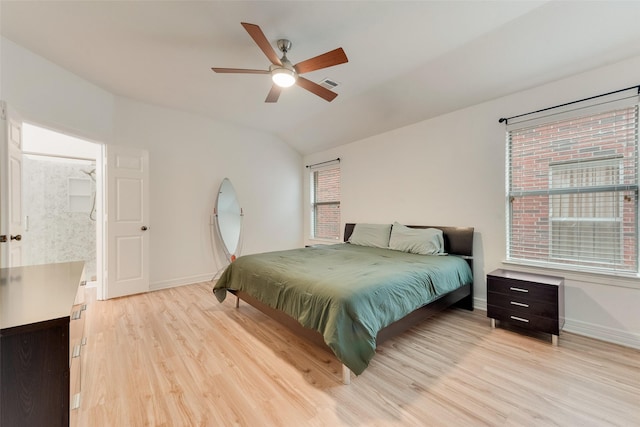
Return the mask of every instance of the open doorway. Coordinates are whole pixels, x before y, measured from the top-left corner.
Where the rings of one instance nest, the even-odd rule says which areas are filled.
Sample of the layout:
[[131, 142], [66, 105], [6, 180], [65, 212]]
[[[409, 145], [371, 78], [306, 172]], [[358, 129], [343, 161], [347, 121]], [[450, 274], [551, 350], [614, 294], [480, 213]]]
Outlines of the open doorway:
[[23, 153], [23, 210], [24, 216], [23, 265], [66, 262], [81, 260], [85, 262], [85, 279], [88, 285], [101, 287], [103, 242], [102, 235], [102, 145], [77, 138], [24, 122], [22, 131]]

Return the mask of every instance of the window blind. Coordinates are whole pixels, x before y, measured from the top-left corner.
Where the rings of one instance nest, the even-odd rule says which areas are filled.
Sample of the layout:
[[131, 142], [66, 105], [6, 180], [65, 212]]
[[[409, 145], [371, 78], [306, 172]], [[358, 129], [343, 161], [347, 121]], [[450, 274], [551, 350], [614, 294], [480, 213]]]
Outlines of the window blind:
[[340, 219], [341, 178], [339, 162], [329, 162], [330, 164], [325, 164], [321, 167], [311, 167], [311, 180], [312, 186], [311, 190], [312, 202], [311, 211], [312, 233], [312, 237], [318, 239], [327, 239], [338, 240], [340, 237]]
[[548, 111], [532, 116], [509, 121], [507, 132], [507, 260], [598, 272], [638, 273], [638, 90], [572, 105], [552, 113]]

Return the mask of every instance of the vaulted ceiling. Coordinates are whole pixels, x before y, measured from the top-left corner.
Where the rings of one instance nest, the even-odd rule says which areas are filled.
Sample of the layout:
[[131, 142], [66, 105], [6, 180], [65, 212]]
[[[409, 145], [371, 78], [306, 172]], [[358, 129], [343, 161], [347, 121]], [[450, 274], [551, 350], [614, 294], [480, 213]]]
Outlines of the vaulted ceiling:
[[[3, 36], [112, 93], [148, 103], [173, 108], [276, 134], [303, 155], [340, 145], [640, 54], [640, 2], [622, 1], [184, 1], [0, 1], [0, 32]], [[327, 77], [339, 83], [336, 99], [329, 103], [299, 87], [286, 88], [275, 105], [263, 102], [271, 86], [269, 75], [213, 74], [211, 67], [267, 69], [270, 63], [239, 23], [243, 21], [259, 25], [276, 50], [276, 39], [287, 38], [294, 44], [288, 55], [293, 64], [341, 46], [350, 62], [304, 75], [316, 83]]]

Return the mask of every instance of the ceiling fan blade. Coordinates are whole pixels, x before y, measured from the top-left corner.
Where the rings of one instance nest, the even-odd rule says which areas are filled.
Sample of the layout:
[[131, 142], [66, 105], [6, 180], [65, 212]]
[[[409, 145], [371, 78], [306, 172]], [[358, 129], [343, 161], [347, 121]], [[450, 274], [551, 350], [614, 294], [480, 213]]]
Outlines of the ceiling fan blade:
[[347, 56], [342, 48], [338, 48], [315, 57], [308, 59], [297, 64], [294, 67], [298, 74], [302, 74], [316, 70], [325, 68], [348, 62]]
[[241, 24], [249, 34], [258, 46], [272, 63], [281, 66], [282, 62], [267, 39], [263, 32], [258, 25], [247, 23], [241, 23]]
[[266, 99], [265, 100], [266, 103], [273, 103], [277, 102], [281, 92], [282, 88], [279, 86], [274, 84], [271, 89]]
[[321, 86], [316, 83], [309, 80], [303, 77], [298, 76], [296, 83], [299, 86], [319, 96], [329, 102], [331, 102], [334, 98], [338, 96], [336, 93]]
[[215, 68], [216, 67], [212, 68], [212, 70], [217, 73], [234, 73], [255, 74], [270, 74], [270, 71], [266, 70], [245, 69], [229, 68]]

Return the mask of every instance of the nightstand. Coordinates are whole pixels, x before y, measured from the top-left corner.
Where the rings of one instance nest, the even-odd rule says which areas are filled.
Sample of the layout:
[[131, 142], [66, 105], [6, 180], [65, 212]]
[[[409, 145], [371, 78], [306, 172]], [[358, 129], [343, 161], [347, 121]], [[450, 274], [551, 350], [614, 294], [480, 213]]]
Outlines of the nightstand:
[[532, 330], [551, 334], [553, 346], [558, 344], [558, 335], [564, 324], [564, 278], [560, 277], [520, 272], [499, 269], [487, 274], [487, 315], [491, 320], [491, 327], [495, 329], [495, 320], [504, 321], [517, 326]]

